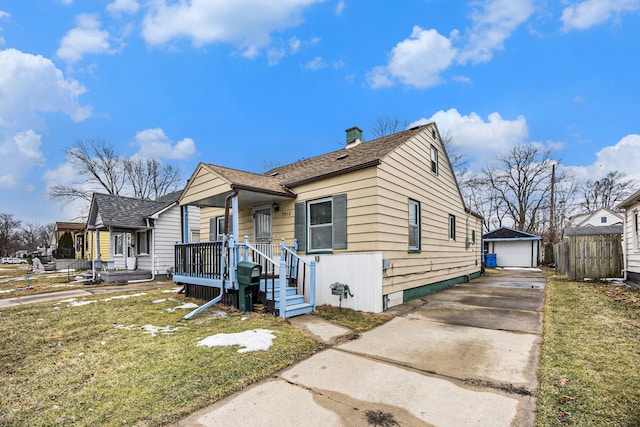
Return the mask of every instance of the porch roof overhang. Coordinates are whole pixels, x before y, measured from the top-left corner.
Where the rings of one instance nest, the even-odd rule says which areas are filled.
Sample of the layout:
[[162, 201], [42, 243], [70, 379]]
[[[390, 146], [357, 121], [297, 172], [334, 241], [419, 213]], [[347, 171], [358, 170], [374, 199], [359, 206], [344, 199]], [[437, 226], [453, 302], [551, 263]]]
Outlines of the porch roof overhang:
[[288, 200], [296, 198], [296, 194], [275, 192], [265, 189], [255, 188], [240, 184], [231, 184], [229, 190], [205, 198], [194, 202], [188, 203], [199, 207], [209, 207], [224, 208], [226, 197], [238, 190], [238, 207], [242, 208]]

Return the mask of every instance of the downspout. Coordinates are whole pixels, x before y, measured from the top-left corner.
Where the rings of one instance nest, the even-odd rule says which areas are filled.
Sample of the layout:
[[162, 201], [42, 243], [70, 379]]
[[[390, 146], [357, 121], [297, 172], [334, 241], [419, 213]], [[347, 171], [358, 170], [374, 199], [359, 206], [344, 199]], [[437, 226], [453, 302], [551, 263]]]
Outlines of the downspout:
[[151, 230], [152, 235], [152, 239], [150, 239], [151, 246], [152, 268], [152, 274], [151, 281], [155, 280], [156, 261], [155, 252], [155, 227], [151, 228], [149, 218], [146, 218], [146, 222], [147, 228]]
[[627, 251], [628, 249], [626, 235], [627, 222], [628, 218], [628, 212], [625, 208], [624, 213], [623, 229], [622, 236], [623, 259], [623, 279], [626, 283], [627, 279], [628, 261]]
[[[230, 204], [232, 199], [238, 196], [239, 193], [238, 190], [234, 190], [232, 193], [225, 197], [224, 234], [225, 238], [224, 239], [224, 247], [228, 250], [228, 239], [226, 238], [228, 234], [229, 218], [229, 214]], [[221, 294], [224, 294], [226, 289], [225, 280], [226, 275], [223, 271], [222, 278], [222, 285]], [[228, 269], [229, 268], [228, 263], [225, 263], [225, 267]], [[237, 219], [238, 212], [234, 212]], [[225, 249], [225, 254], [228, 253]]]

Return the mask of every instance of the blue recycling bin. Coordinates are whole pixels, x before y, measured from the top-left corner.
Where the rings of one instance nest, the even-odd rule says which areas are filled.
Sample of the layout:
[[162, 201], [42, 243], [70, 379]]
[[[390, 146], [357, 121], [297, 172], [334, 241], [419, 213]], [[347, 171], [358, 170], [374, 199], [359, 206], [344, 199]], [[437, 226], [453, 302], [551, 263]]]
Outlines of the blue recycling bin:
[[488, 268], [496, 268], [497, 266], [497, 258], [496, 254], [485, 254], [485, 266]]

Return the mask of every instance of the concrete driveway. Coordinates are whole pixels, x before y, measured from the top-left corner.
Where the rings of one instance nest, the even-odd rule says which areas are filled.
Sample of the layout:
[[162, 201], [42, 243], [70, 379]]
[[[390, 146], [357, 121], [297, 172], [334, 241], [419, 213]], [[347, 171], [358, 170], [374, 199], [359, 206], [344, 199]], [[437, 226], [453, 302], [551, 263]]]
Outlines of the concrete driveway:
[[[265, 381], [251, 387], [201, 411], [180, 422], [179, 426], [388, 426], [533, 426], [535, 419], [533, 394], [537, 386], [535, 372], [541, 338], [545, 280], [541, 273], [514, 271], [507, 275], [490, 275], [393, 308], [386, 313], [395, 316], [391, 321], [356, 338], [331, 347]], [[340, 342], [340, 336], [348, 336], [350, 331], [324, 322], [313, 316], [304, 316], [291, 321], [329, 344]]]

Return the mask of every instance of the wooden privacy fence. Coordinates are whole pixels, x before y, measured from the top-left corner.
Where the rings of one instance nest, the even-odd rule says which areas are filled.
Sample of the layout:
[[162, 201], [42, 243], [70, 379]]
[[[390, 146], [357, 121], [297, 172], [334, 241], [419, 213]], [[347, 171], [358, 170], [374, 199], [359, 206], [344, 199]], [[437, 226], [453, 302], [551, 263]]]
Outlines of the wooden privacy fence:
[[586, 278], [597, 279], [612, 277], [622, 277], [623, 259], [621, 235], [581, 235], [564, 238], [561, 242], [554, 245], [554, 255], [559, 271], [568, 276], [570, 280], [582, 280]]

